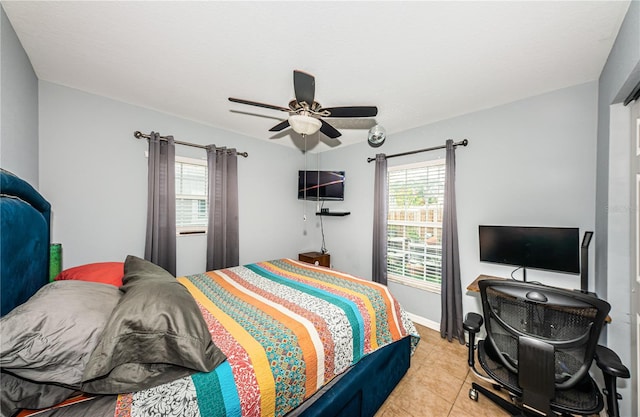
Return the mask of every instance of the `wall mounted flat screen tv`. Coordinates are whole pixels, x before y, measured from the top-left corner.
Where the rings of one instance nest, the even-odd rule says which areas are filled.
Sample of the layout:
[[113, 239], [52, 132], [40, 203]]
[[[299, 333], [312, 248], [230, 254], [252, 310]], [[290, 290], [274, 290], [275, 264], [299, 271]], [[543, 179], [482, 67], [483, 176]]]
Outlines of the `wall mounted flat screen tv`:
[[340, 201], [344, 200], [344, 191], [345, 171], [299, 171], [298, 176], [298, 199], [304, 199], [312, 201], [331, 200], [336, 201]]
[[569, 273], [580, 273], [580, 259], [579, 228], [549, 227], [479, 226], [479, 231], [480, 261], [511, 265], [522, 267]]

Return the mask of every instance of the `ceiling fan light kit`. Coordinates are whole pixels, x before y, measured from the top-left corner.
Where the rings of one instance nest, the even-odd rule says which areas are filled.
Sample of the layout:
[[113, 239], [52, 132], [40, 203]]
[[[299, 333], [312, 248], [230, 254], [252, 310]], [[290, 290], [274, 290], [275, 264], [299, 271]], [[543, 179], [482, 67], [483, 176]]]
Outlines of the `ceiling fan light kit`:
[[299, 134], [304, 135], [311, 135], [317, 132], [321, 128], [322, 124], [319, 120], [311, 116], [305, 115], [294, 114], [289, 117], [288, 121], [293, 130]]
[[323, 108], [319, 103], [314, 101], [315, 93], [315, 80], [314, 76], [302, 71], [294, 70], [293, 75], [295, 98], [289, 102], [289, 108], [263, 103], [230, 97], [228, 101], [286, 112], [290, 114], [288, 118], [270, 129], [270, 131], [280, 131], [290, 127], [297, 133], [306, 136], [319, 131], [333, 140], [342, 134], [322, 118], [326, 117], [339, 118], [373, 117], [377, 115], [377, 106], [358, 106]]

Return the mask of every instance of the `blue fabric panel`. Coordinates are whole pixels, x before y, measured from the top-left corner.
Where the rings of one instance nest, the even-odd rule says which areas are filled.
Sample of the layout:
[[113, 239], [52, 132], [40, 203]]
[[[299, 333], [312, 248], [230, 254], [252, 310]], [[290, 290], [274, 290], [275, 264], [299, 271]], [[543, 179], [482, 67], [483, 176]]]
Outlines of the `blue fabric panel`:
[[50, 226], [51, 206], [36, 190], [27, 183], [6, 170], [0, 170], [0, 315], [4, 315], [18, 305], [23, 303], [41, 287], [48, 282]]
[[384, 347], [370, 355], [364, 357], [335, 385], [327, 391], [306, 410], [300, 414], [300, 417], [358, 417], [373, 416], [408, 370], [410, 365], [410, 337], [406, 337], [401, 340]]

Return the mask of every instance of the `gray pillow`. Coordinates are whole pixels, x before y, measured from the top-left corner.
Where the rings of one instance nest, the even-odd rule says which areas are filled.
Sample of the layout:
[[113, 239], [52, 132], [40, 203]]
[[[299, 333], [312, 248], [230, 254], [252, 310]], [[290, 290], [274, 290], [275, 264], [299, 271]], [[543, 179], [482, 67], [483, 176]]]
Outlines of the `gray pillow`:
[[198, 371], [209, 372], [227, 358], [214, 344], [205, 321], [193, 297], [171, 274], [158, 266], [134, 256], [128, 256], [125, 262], [123, 284], [121, 289], [124, 293], [104, 331], [102, 339], [92, 354], [84, 372], [82, 390], [89, 393], [102, 394], [112, 394], [136, 391], [159, 385], [189, 375]]
[[105, 284], [81, 281], [57, 281], [45, 285], [25, 303], [19, 306], [0, 319], [0, 368], [17, 376], [36, 382], [61, 384], [71, 388], [79, 388], [85, 366], [93, 350], [98, 343], [103, 330], [114, 308], [121, 297], [121, 292], [114, 286]]

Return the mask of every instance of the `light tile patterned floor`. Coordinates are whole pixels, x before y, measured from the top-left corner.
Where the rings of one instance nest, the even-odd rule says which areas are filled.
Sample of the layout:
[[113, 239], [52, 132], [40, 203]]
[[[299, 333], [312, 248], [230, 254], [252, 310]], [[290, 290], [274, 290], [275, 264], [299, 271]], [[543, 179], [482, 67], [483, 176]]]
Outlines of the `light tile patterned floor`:
[[450, 342], [441, 338], [439, 333], [423, 326], [416, 325], [422, 339], [411, 361], [411, 366], [406, 375], [379, 410], [375, 417], [493, 417], [510, 416], [505, 411], [499, 408], [486, 398], [480, 397], [478, 403], [469, 399], [468, 394], [472, 382], [478, 382], [487, 385], [484, 381], [479, 381], [469, 370], [467, 363], [467, 347], [456, 341]]

